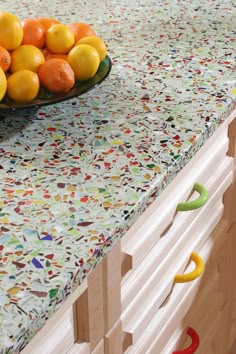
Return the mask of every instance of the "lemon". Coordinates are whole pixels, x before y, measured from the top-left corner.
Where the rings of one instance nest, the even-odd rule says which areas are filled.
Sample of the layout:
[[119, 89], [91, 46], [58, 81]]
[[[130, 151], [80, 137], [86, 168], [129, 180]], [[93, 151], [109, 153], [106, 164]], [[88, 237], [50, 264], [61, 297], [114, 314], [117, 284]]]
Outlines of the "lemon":
[[17, 102], [24, 103], [31, 102], [37, 95], [39, 91], [40, 85], [39, 79], [37, 74], [35, 72], [28, 70], [23, 69], [25, 70], [20, 70], [10, 75], [7, 81], [7, 93], [10, 98]]
[[95, 48], [98, 52], [100, 57], [100, 61], [102, 61], [105, 57], [107, 53], [107, 49], [105, 43], [102, 38], [101, 38], [97, 36], [88, 36], [80, 39], [75, 45], [82, 44], [86, 44], [90, 45]]
[[0, 101], [2, 100], [5, 95], [7, 88], [7, 81], [6, 76], [2, 68], [0, 66]]
[[49, 50], [53, 53], [63, 54], [67, 54], [73, 46], [75, 42], [75, 37], [73, 32], [67, 25], [61, 24], [55, 24], [49, 28], [46, 34], [46, 45]]
[[21, 23], [17, 16], [13, 15], [12, 13], [4, 12], [0, 12], [0, 43], [4, 48], [8, 50], [12, 50], [16, 48], [21, 44], [23, 37], [23, 31]]
[[98, 51], [93, 47], [87, 44], [80, 44], [72, 48], [67, 57], [67, 60], [70, 65], [74, 71], [76, 80], [86, 80], [94, 76], [98, 69], [100, 62], [100, 57]]
[[14, 50], [11, 56], [11, 64], [10, 71], [13, 73], [17, 71], [25, 69], [37, 72], [38, 69], [40, 65], [44, 64], [45, 60], [44, 56], [40, 49], [32, 45], [22, 45], [20, 46]]

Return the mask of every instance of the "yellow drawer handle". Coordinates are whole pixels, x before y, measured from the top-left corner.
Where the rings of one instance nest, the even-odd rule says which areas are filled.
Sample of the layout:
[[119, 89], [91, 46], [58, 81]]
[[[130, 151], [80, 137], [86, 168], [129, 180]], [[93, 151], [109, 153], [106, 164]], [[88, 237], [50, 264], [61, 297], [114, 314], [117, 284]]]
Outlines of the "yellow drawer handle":
[[180, 203], [177, 206], [177, 211], [189, 211], [200, 208], [201, 207], [206, 204], [206, 203], [208, 200], [208, 192], [206, 188], [202, 185], [198, 183], [195, 183], [193, 187], [193, 191], [195, 191], [199, 193], [199, 197], [194, 200], [186, 202]]
[[194, 270], [192, 272], [185, 274], [176, 274], [174, 281], [176, 283], [183, 283], [192, 281], [197, 278], [203, 273], [204, 269], [204, 262], [200, 256], [197, 253], [193, 252], [190, 257], [190, 259], [194, 262], [196, 266]]

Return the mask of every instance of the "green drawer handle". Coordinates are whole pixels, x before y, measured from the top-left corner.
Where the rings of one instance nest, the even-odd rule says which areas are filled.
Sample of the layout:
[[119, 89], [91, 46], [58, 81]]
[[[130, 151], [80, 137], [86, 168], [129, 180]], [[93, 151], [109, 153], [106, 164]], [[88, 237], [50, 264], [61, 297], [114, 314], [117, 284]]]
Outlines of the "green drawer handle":
[[188, 211], [196, 209], [202, 207], [208, 200], [208, 192], [206, 188], [202, 185], [198, 183], [195, 183], [193, 187], [193, 191], [195, 191], [199, 193], [199, 197], [196, 199], [195, 200], [181, 203], [180, 202], [177, 206], [177, 211]]

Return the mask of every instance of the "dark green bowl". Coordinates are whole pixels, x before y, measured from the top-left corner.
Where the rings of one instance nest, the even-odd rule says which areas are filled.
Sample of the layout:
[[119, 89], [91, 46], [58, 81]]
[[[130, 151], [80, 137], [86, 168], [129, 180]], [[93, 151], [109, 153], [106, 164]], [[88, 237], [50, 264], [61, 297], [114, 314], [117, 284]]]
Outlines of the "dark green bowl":
[[29, 103], [17, 103], [13, 101], [6, 97], [1, 101], [0, 106], [0, 112], [2, 113], [8, 111], [14, 111], [22, 109], [35, 108], [42, 106], [53, 104], [67, 100], [81, 95], [93, 89], [100, 84], [106, 79], [109, 74], [111, 70], [112, 64], [110, 57], [106, 56], [102, 62], [101, 62], [97, 72], [92, 78], [85, 81], [77, 81], [71, 90], [65, 94], [55, 95], [50, 94], [45, 89], [41, 89], [38, 95], [35, 100], [34, 100]]

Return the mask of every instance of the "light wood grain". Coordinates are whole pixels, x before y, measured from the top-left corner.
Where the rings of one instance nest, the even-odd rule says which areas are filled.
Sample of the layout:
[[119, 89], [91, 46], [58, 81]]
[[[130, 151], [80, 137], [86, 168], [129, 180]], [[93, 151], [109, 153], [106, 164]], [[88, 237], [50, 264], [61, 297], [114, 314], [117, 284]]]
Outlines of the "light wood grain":
[[103, 285], [102, 268], [102, 264], [100, 263], [93, 272], [89, 275], [88, 280], [88, 287], [85, 293], [78, 299], [76, 304], [77, 312], [77, 318], [78, 336], [79, 340], [89, 342], [92, 350], [96, 347], [104, 335], [104, 315], [103, 292]]
[[122, 325], [120, 320], [118, 320], [118, 321], [113, 327], [105, 336], [105, 343], [104, 341], [105, 347], [105, 354], [121, 354], [123, 353], [122, 344]]
[[229, 126], [228, 134], [229, 138], [229, 148], [228, 152], [229, 156], [231, 156], [235, 158], [235, 164], [236, 162], [236, 118], [234, 121], [233, 120]]
[[[182, 324], [182, 320], [189, 309], [194, 305], [194, 310], [196, 307], [196, 298], [198, 298], [199, 288], [201, 287], [202, 281], [201, 277], [191, 283], [183, 284], [176, 284], [173, 289], [173, 290], [165, 304], [160, 308], [154, 318], [145, 330], [143, 334], [138, 341], [129, 352], [133, 354], [137, 353], [144, 354], [147, 352], [154, 353], [161, 353], [167, 341], [178, 326], [181, 322], [181, 327], [185, 328], [189, 325], [187, 320]], [[207, 241], [199, 252], [199, 253], [206, 264], [210, 256], [215, 243], [220, 241], [221, 233], [214, 233], [214, 238]], [[211, 283], [211, 286], [199, 300], [205, 300], [204, 296], [205, 296], [212, 292], [215, 303], [214, 310], [223, 303], [223, 299], [220, 294], [216, 299], [214, 297], [219, 281], [219, 277], [215, 276], [207, 284], [208, 287]], [[207, 307], [203, 308], [202, 302], [199, 302], [202, 311], [199, 315], [199, 306], [192, 317], [196, 319], [195, 315], [200, 316], [200, 320], [208, 314], [208, 308], [209, 306], [208, 301], [205, 301]], [[226, 222], [221, 222], [225, 225], [220, 226], [219, 229], [225, 229]], [[190, 264], [187, 269], [192, 269]]]
[[109, 331], [113, 326], [117, 322], [121, 315], [121, 244], [120, 239], [113, 248], [112, 250], [103, 261], [103, 292], [104, 314], [104, 321], [105, 333]]
[[92, 352], [92, 354], [102, 354], [106, 353], [104, 351], [104, 339], [102, 339], [97, 345]]
[[[132, 333], [132, 342], [135, 343], [160, 306], [163, 301], [170, 291], [173, 284], [173, 280], [176, 273], [182, 273], [188, 262], [189, 257], [192, 251], [196, 251], [200, 249], [222, 216], [221, 200], [224, 191], [232, 181], [231, 164], [232, 160], [227, 157], [215, 171], [215, 180], [211, 182], [215, 189], [206, 209], [202, 209], [202, 216], [200, 220], [196, 220], [191, 229], [186, 229], [180, 239], [175, 242], [162, 263], [158, 264], [158, 258], [155, 260], [155, 254], [159, 252], [154, 248], [150, 257], [146, 257], [146, 259], [134, 273], [125, 284], [127, 284], [126, 289], [129, 293], [131, 298], [133, 297], [132, 301], [122, 314], [123, 328], [124, 332]], [[143, 281], [135, 280], [140, 278], [146, 270], [149, 277], [145, 282], [143, 277]], [[171, 239], [171, 233], [175, 234], [175, 228], [169, 230]], [[222, 171], [226, 171], [226, 175], [224, 179]], [[138, 284], [144, 285], [138, 290]], [[133, 281], [137, 286], [133, 288]], [[212, 212], [208, 215], [207, 210]], [[150, 263], [152, 268], [150, 272]], [[158, 242], [157, 248], [160, 246]], [[213, 209], [216, 205], [216, 210]]]
[[228, 354], [235, 354], [236, 352], [236, 337], [230, 349]]
[[[141, 264], [141, 265], [134, 270], [126, 281], [122, 285], [122, 311], [125, 311], [135, 296], [140, 290], [140, 285], [148, 282], [151, 277], [155, 272], [159, 272], [159, 278], [155, 278], [155, 282], [159, 281], [161, 274], [168, 270], [172, 265], [175, 258], [178, 257], [179, 249], [182, 249], [191, 239], [189, 236], [191, 233], [194, 238], [194, 231], [191, 229], [196, 227], [199, 223], [207, 222], [207, 212], [213, 208], [217, 201], [222, 199], [222, 194], [229, 183], [231, 183], [231, 177], [229, 177], [218, 191], [217, 194], [215, 192], [221, 183], [227, 173], [230, 173], [232, 159], [227, 158], [219, 168], [217, 173], [215, 169], [214, 180], [209, 177], [206, 183], [206, 185], [209, 191], [210, 197], [209, 201], [206, 206], [196, 211], [184, 213], [178, 213], [172, 226], [169, 230], [152, 249]], [[164, 260], [165, 267], [160, 266]], [[177, 251], [174, 253], [174, 248]], [[218, 178], [216, 178], [216, 172], [217, 174]]]

